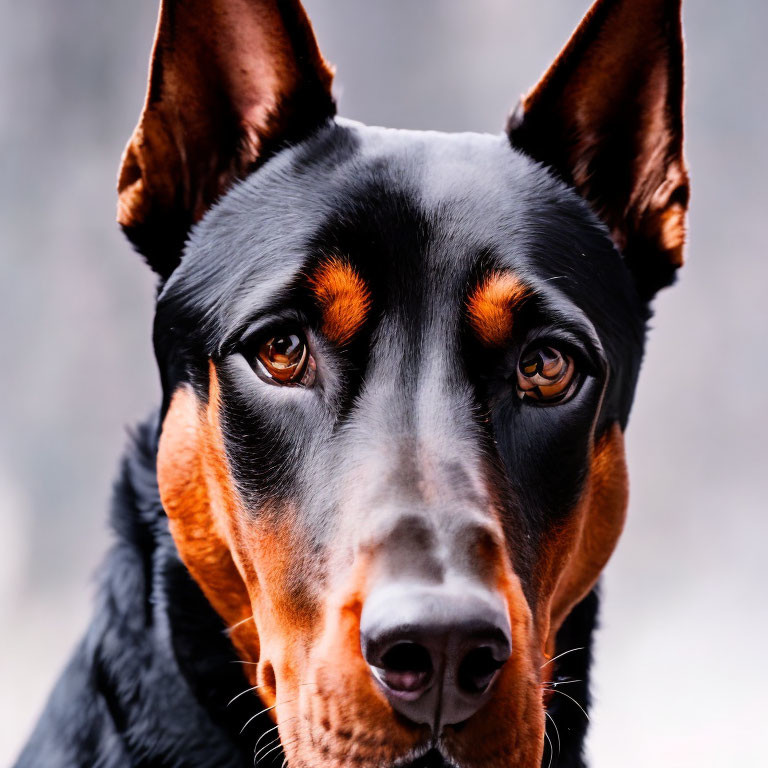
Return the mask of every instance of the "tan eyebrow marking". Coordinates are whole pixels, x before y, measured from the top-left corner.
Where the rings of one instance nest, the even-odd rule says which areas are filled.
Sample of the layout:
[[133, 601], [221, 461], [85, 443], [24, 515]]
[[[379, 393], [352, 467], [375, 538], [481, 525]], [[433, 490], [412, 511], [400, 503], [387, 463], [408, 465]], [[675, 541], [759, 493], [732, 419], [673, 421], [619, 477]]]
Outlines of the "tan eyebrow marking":
[[513, 273], [493, 271], [478, 286], [469, 297], [467, 305], [470, 324], [473, 330], [483, 344], [493, 347], [505, 344], [511, 335], [515, 311], [519, 309], [529, 293], [529, 289]]
[[321, 310], [323, 318], [322, 331], [328, 339], [338, 344], [343, 344], [349, 341], [363, 323], [370, 305], [370, 292], [364, 281], [352, 266], [338, 257], [333, 257], [321, 264], [308, 281]]

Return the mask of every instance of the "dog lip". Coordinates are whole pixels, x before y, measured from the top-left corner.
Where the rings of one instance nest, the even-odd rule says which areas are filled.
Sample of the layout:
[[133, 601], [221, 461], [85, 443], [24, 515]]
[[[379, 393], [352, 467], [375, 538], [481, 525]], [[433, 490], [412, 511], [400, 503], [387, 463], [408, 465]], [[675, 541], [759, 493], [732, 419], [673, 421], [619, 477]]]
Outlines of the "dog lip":
[[389, 768], [461, 768], [456, 764], [449, 761], [442, 754], [439, 749], [433, 747], [417, 758], [411, 758], [404, 762], [397, 762]]

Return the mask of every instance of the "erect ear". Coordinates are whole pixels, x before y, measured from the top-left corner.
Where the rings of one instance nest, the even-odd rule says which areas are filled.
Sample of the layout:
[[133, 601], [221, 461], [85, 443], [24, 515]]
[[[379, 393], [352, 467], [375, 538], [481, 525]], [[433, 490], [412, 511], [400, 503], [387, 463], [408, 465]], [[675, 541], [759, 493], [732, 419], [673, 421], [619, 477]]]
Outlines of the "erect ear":
[[550, 69], [510, 116], [507, 129], [512, 144], [553, 169], [580, 192], [609, 227], [615, 242], [635, 276], [640, 292], [646, 299], [673, 281], [676, 269], [682, 264], [689, 185], [683, 154], [683, 47], [680, 13], [682, 0], [597, 0]]
[[299, 140], [335, 114], [335, 105], [331, 93], [332, 71], [319, 52], [310, 24], [299, 0], [162, 0], [151, 61], [147, 97], [139, 122], [126, 148], [118, 176], [118, 221], [131, 241], [160, 275], [166, 278], [177, 265], [189, 228], [234, 181], [243, 177], [281, 143]]

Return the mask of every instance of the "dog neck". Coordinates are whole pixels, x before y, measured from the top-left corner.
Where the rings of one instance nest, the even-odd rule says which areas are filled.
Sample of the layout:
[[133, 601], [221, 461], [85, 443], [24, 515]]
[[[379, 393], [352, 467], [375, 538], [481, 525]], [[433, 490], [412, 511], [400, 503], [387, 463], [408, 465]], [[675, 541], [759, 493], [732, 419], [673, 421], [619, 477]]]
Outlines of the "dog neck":
[[273, 725], [266, 714], [252, 718], [263, 708], [255, 692], [245, 692], [249, 687], [221, 621], [190, 576], [178, 556], [159, 497], [155, 468], [158, 430], [156, 416], [139, 426], [123, 459], [113, 498], [111, 520], [117, 540], [104, 563], [94, 621], [84, 643], [91, 648], [99, 690], [126, 748], [142, 756], [141, 765], [166, 763], [170, 755], [191, 755], [195, 765], [239, 766], [252, 764], [254, 743]]

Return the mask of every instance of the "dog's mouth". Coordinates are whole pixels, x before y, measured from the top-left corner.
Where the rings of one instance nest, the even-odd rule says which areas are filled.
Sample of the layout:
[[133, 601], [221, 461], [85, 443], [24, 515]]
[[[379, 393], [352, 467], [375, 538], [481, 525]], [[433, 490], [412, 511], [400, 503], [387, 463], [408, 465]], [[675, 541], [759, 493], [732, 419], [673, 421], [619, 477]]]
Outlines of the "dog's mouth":
[[432, 748], [422, 756], [406, 763], [400, 763], [392, 768], [457, 768], [455, 764], [446, 760], [438, 749]]

